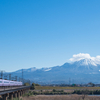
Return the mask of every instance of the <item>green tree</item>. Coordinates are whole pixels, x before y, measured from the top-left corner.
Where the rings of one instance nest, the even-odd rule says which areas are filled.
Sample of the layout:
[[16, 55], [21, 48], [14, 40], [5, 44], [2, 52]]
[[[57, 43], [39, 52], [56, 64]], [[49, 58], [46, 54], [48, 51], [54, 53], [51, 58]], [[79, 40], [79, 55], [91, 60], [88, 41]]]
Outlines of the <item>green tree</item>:
[[30, 84], [28, 83], [24, 83], [24, 86], [30, 86]]
[[33, 89], [34, 91], [35, 87], [35, 83], [32, 83], [31, 89]]
[[95, 86], [95, 84], [91, 82], [90, 82], [87, 84], [93, 87]]

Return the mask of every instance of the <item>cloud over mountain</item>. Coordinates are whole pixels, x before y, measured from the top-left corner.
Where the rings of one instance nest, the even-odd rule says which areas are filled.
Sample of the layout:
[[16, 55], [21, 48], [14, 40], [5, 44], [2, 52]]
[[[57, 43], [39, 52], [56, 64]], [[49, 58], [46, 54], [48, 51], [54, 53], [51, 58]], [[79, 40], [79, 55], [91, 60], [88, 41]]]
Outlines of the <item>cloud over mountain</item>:
[[74, 54], [72, 58], [68, 59], [73, 62], [83, 60], [83, 59], [87, 60], [91, 60], [92, 63], [93, 61], [95, 65], [100, 64], [100, 56], [99, 55], [95, 57], [91, 57], [90, 54], [86, 53], [81, 53], [77, 54]]

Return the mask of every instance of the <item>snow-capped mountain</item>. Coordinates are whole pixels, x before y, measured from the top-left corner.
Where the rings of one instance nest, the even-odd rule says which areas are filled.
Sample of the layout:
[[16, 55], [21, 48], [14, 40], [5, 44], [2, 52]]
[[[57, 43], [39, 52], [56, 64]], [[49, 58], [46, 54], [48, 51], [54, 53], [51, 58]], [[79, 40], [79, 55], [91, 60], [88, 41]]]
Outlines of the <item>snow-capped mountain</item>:
[[80, 54], [73, 55], [73, 57], [69, 59], [69, 60], [73, 62], [75, 62], [79, 61], [77, 62], [82, 61], [80, 64], [87, 65], [91, 65], [95, 66], [100, 65], [100, 56], [92, 57], [88, 54], [86, 53], [87, 54], [82, 53], [78, 53]]
[[77, 61], [78, 65], [86, 66], [84, 65], [88, 66], [86, 65], [91, 66], [97, 66], [96, 62], [91, 59], [83, 59], [79, 61]]
[[[49, 83], [67, 83], [69, 82], [69, 78], [73, 80], [74, 80], [75, 83], [79, 83], [83, 82], [85, 83], [89, 82], [100, 83], [99, 78], [100, 80], [100, 64], [97, 64], [94, 60], [90, 59], [82, 59], [78, 61], [74, 61], [73, 63], [66, 63], [60, 66], [58, 66], [47, 68], [42, 68], [38, 69], [34, 67], [32, 68], [27, 69], [23, 69], [23, 72], [24, 78], [29, 79], [32, 81], [36, 82]], [[17, 75], [21, 77], [22, 75], [22, 69], [15, 72], [12, 72], [12, 75]]]

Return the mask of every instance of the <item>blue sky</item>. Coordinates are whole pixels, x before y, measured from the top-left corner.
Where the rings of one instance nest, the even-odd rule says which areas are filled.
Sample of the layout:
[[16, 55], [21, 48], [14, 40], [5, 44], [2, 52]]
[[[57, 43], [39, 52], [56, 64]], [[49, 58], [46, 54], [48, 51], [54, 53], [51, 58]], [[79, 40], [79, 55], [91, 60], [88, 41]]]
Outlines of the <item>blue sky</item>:
[[91, 56], [95, 56], [100, 55], [100, 0], [0, 0], [0, 70], [11, 71], [13, 71], [24, 68], [37, 67], [37, 68], [46, 67], [50, 67], [58, 65], [61, 65], [66, 62], [75, 54], [82, 53], [87, 53], [91, 55]]

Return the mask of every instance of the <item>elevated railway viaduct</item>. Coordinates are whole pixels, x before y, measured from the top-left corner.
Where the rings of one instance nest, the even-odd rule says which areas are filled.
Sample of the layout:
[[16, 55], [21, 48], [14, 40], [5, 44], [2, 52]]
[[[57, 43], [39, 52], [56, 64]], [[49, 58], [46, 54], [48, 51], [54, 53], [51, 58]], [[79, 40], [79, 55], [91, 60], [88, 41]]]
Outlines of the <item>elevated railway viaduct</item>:
[[0, 92], [0, 96], [2, 99], [3, 100], [7, 100], [8, 98], [12, 100], [13, 100], [13, 97], [18, 98], [16, 97], [20, 98], [21, 95], [22, 97], [23, 93], [24, 95], [26, 91], [27, 92], [30, 88], [30, 86], [21, 86], [21, 87], [10, 89], [1, 90]]

